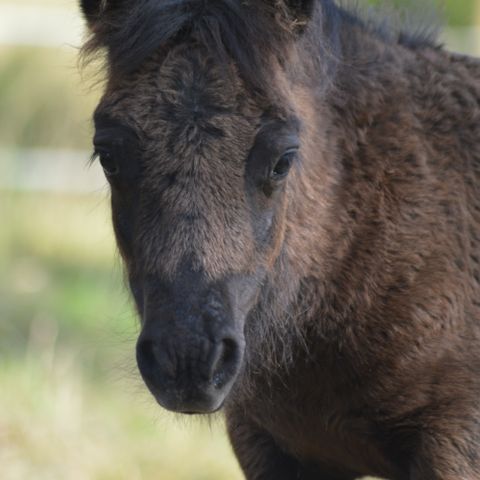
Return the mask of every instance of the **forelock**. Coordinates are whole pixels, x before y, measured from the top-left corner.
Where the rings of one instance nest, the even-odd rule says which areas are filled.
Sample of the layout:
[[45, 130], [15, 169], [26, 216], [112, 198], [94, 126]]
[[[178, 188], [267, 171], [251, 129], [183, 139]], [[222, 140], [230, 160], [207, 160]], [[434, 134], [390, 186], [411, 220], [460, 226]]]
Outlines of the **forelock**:
[[85, 57], [90, 58], [97, 53], [106, 52], [110, 73], [114, 75], [124, 75], [137, 69], [148, 57], [161, 48], [168, 49], [186, 39], [194, 39], [208, 48], [211, 54], [224, 62], [234, 61], [242, 78], [254, 87], [261, 89], [267, 79], [272, 59], [284, 60], [293, 41], [295, 32], [299, 27], [299, 21], [289, 17], [288, 10], [280, 0], [270, 2], [258, 1], [230, 0], [207, 1], [203, 0], [142, 0], [117, 2], [111, 6], [107, 0], [91, 23], [91, 37], [86, 43], [83, 50]]

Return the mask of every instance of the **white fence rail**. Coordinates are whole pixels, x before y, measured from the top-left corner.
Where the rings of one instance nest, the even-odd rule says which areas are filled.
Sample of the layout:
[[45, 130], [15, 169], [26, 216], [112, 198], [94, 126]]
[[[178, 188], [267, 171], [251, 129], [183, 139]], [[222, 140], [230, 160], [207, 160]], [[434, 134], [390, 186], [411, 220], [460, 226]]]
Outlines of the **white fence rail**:
[[81, 45], [84, 28], [83, 22], [77, 10], [72, 7], [77, 7], [77, 2], [70, 1], [72, 8], [64, 7], [27, 5], [20, 5], [13, 3], [0, 3], [0, 45], [52, 47], [75, 46]]
[[89, 153], [80, 151], [45, 149], [0, 149], [0, 190], [30, 191], [80, 194], [106, 191], [106, 181], [98, 164], [88, 166]]
[[480, 27], [459, 27], [446, 29], [443, 33], [442, 38], [449, 49], [463, 53], [480, 56]]

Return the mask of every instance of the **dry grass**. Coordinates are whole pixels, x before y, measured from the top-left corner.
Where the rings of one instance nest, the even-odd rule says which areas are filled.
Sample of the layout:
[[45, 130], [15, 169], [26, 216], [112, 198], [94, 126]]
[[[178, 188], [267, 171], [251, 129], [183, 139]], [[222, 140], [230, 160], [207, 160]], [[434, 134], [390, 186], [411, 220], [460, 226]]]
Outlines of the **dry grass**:
[[33, 351], [20, 365], [11, 363], [0, 368], [0, 382], [2, 386], [0, 405], [0, 476], [3, 480], [43, 479], [66, 479], [73, 480], [100, 479], [133, 480], [138, 479], [189, 480], [240, 479], [221, 426], [214, 426], [210, 430], [203, 425], [183, 426], [160, 413], [145, 395], [139, 394], [130, 384], [94, 384], [84, 377], [81, 367], [81, 356], [66, 352], [53, 355], [51, 351]]

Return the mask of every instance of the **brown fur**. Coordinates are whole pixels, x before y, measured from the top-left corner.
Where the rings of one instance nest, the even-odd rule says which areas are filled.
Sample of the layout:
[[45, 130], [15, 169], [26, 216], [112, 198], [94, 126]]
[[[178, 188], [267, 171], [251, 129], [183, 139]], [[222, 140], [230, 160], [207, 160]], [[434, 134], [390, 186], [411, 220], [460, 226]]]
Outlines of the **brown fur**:
[[[202, 270], [214, 282], [231, 275], [252, 275], [261, 268], [265, 273], [245, 323], [246, 359], [224, 406], [233, 446], [248, 480], [349, 479], [371, 474], [395, 480], [480, 480], [480, 62], [427, 45], [410, 48], [384, 38], [345, 18], [338, 29], [339, 52], [334, 75], [313, 77], [317, 60], [310, 56], [313, 32], [295, 33], [287, 65], [270, 56], [270, 92], [252, 91], [234, 62], [226, 65], [194, 38], [159, 50], [132, 73], [111, 76], [98, 113], [124, 122], [137, 132], [146, 164], [137, 185], [133, 233], [135, 254], [119, 239], [131, 276], [158, 275], [174, 280], [185, 258], [192, 256], [194, 270]], [[245, 161], [262, 124], [294, 116], [300, 121], [300, 162], [293, 167], [284, 189], [272, 200], [245, 192]], [[272, 232], [266, 244], [257, 240], [259, 218], [255, 209], [272, 209]]]

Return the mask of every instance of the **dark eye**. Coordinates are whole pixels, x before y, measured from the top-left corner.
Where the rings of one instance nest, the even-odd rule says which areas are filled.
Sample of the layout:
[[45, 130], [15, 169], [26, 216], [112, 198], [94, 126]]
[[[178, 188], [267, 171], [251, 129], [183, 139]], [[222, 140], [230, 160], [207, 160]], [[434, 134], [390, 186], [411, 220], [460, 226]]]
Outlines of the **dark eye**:
[[297, 154], [297, 148], [291, 149], [284, 153], [277, 162], [272, 171], [271, 176], [273, 180], [280, 180], [286, 177], [288, 173]]
[[112, 153], [106, 150], [97, 150], [95, 154], [99, 159], [101, 165], [107, 177], [111, 177], [117, 175], [119, 172], [119, 167]]

